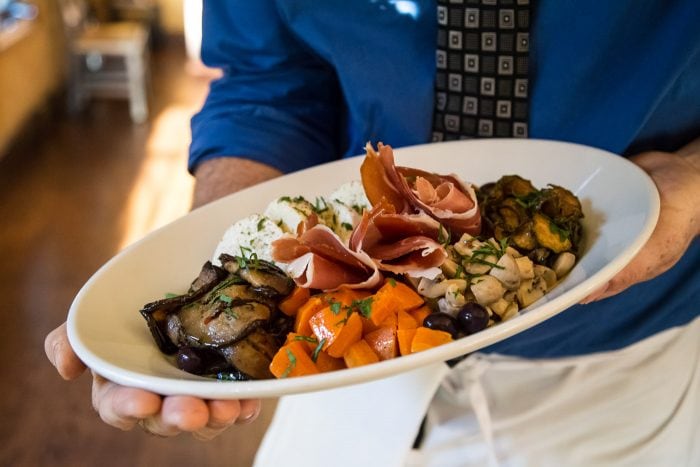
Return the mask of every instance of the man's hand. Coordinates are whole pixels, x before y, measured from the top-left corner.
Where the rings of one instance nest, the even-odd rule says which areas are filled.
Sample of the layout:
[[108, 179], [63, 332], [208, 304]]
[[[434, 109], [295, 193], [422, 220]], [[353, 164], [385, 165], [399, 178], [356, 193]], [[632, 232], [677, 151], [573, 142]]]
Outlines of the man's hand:
[[605, 285], [585, 298], [581, 303], [587, 303], [612, 296], [635, 284], [654, 278], [671, 268], [683, 255], [692, 241], [700, 232], [700, 145], [697, 140], [676, 153], [648, 152], [637, 155], [630, 159], [648, 173], [657, 186], [660, 196], [660, 215], [655, 229], [648, 241], [632, 261]]
[[[173, 436], [183, 432], [190, 432], [199, 439], [211, 439], [233, 424], [249, 423], [257, 418], [260, 408], [260, 400], [215, 400], [207, 401], [192, 397], [182, 396], [169, 396], [165, 397], [140, 389], [120, 386], [101, 377], [93, 372], [92, 404], [104, 422], [122, 430], [130, 430], [138, 424], [151, 434], [162, 436]], [[49, 334], [45, 340], [45, 350], [48, 358], [63, 378], [67, 380], [75, 379], [85, 371], [86, 367], [75, 354], [68, 343], [65, 323]]]
[[[163, 396], [140, 389], [121, 386], [93, 373], [92, 405], [105, 423], [123, 430], [130, 430], [138, 424], [149, 433], [161, 436], [173, 436], [183, 432], [189, 432], [199, 439], [211, 439], [233, 424], [249, 423], [257, 418], [261, 405], [260, 400], [206, 400], [185, 396]], [[250, 160], [237, 158], [218, 158], [203, 162], [196, 171], [196, 183], [193, 208], [244, 188], [278, 176], [281, 172], [273, 168]], [[65, 322], [45, 338], [45, 351], [49, 360], [65, 380], [78, 378], [86, 369], [69, 344]]]

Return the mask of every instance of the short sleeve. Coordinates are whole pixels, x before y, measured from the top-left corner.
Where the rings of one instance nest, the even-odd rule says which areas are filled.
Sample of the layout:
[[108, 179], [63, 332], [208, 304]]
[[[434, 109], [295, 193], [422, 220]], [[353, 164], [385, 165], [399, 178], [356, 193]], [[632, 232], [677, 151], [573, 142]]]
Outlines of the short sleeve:
[[333, 68], [308, 49], [286, 28], [276, 9], [273, 1], [262, 0], [254, 2], [244, 1], [204, 2], [202, 58], [207, 65], [223, 69], [224, 76], [211, 84], [208, 96], [202, 108], [192, 119], [192, 142], [190, 147], [189, 170], [193, 171], [198, 164], [208, 159], [225, 156], [239, 156], [265, 163], [286, 172], [290, 172], [335, 159], [338, 152], [336, 140], [340, 92]]

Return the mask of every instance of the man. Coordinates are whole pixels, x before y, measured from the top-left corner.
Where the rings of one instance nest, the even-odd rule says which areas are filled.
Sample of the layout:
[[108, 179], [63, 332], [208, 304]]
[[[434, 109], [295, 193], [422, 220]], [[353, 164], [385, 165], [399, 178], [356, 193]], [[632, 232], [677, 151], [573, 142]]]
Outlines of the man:
[[[311, 2], [266, 0], [258, 2], [211, 2], [204, 5], [202, 56], [206, 64], [224, 69], [224, 77], [213, 84], [206, 105], [194, 119], [190, 169], [196, 176], [195, 206], [286, 172], [361, 152], [366, 141], [382, 141], [395, 147], [425, 142], [451, 133], [443, 114], [450, 105], [435, 94], [437, 37], [439, 74], [441, 47], [458, 58], [458, 92], [475, 91], [480, 113], [498, 100], [498, 80], [502, 66], [510, 62], [529, 78], [527, 86], [505, 92], [502, 99], [514, 101], [508, 118], [515, 118], [516, 96], [527, 102], [526, 134], [530, 136], [583, 143], [626, 155], [650, 174], [661, 194], [661, 215], [653, 236], [630, 265], [588, 299], [585, 307], [574, 307], [539, 326], [485, 350], [487, 355], [500, 354], [532, 360], [531, 375], [543, 359], [567, 360], [568, 367], [558, 369], [551, 388], [561, 388], [561, 372], [586, 367], [589, 356], [612, 355], [622, 357], [633, 344], [636, 355], [645, 350], [649, 362], [667, 350], [655, 340], [664, 331], [676, 333], [671, 339], [697, 341], [700, 288], [700, 245], [696, 240], [700, 227], [700, 105], [700, 8], [690, 0], [672, 2], [610, 2], [582, 5], [575, 2], [536, 2], [527, 10], [528, 1], [453, 1], [436, 4], [431, 1]], [[126, 430], [140, 423], [153, 432], [169, 436], [185, 430], [210, 438], [235, 421], [255, 417], [258, 401], [205, 401], [184, 397], [162, 397], [139, 390], [120, 387], [95, 375], [93, 403], [105, 422]], [[85, 370], [66, 343], [64, 327], [47, 337], [47, 354], [63, 376], [71, 379]], [[496, 111], [475, 120], [465, 101], [464, 108], [453, 109], [461, 120], [455, 138], [467, 129], [474, 136], [496, 135], [496, 126], [479, 125]], [[509, 11], [517, 18], [527, 41], [503, 54], [503, 38], [491, 35], [500, 21], [508, 30]], [[518, 56], [525, 49], [528, 61], [496, 61], [497, 71], [484, 70], [486, 79], [472, 71], [472, 65], [486, 66], [487, 56]], [[629, 365], [629, 382], [640, 385], [648, 368], [639, 363]], [[699, 374], [696, 354], [673, 372]], [[486, 356], [496, 375], [504, 365]], [[590, 381], [600, 380], [600, 371], [589, 374]], [[683, 361], [683, 349], [675, 349], [676, 355]], [[674, 390], [667, 397], [685, 397]], [[487, 27], [485, 34], [470, 27]], [[496, 454], [510, 460], [508, 451]], [[624, 402], [624, 391], [614, 394]], [[657, 452], [668, 452], [668, 443]], [[698, 387], [689, 379], [687, 388]]]

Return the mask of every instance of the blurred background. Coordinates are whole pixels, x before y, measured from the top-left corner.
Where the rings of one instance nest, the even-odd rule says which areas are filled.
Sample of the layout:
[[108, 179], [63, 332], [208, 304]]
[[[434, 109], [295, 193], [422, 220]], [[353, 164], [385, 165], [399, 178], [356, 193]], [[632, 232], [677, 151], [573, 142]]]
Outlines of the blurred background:
[[90, 378], [87, 374], [72, 383], [61, 380], [44, 356], [44, 335], [64, 321], [73, 298], [90, 276], [114, 254], [154, 229], [188, 212], [194, 182], [185, 169], [190, 136], [189, 119], [202, 105], [210, 82], [219, 72], [204, 67], [197, 59], [201, 32], [201, 0], [0, 0], [0, 311], [0, 466], [111, 466], [250, 465], [272, 411], [270, 400], [260, 419], [250, 426], [234, 427], [214, 441], [200, 442], [185, 434], [171, 439], [156, 438], [137, 430], [125, 433], [104, 424], [90, 406]]

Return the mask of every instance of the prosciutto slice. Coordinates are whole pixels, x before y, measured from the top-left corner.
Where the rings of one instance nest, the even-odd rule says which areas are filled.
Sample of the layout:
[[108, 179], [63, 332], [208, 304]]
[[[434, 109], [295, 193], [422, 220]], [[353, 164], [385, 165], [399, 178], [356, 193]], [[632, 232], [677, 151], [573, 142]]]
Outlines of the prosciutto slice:
[[287, 272], [299, 287], [326, 290], [334, 290], [342, 286], [350, 288], [372, 288], [378, 286], [383, 280], [383, 276], [374, 262], [367, 254], [361, 251], [357, 252], [350, 250], [334, 232], [324, 225], [317, 224], [296, 236], [285, 236], [272, 243], [272, 258], [276, 261], [286, 264]]
[[424, 212], [450, 230], [451, 235], [457, 237], [465, 233], [479, 235], [481, 228], [481, 218], [475, 192], [471, 185], [464, 182], [456, 175], [440, 175], [413, 168], [395, 166], [392, 147], [379, 143], [377, 152], [368, 143], [366, 156], [361, 168], [362, 181], [369, 201], [374, 205], [384, 199], [395, 208], [397, 213], [408, 213]]
[[439, 222], [424, 213], [412, 214], [396, 213], [393, 205], [383, 199], [370, 212], [366, 212], [350, 238], [350, 248], [354, 251], [361, 251], [370, 256], [380, 270], [398, 274], [406, 274], [412, 277], [425, 277], [433, 279], [441, 272], [439, 267], [447, 257], [447, 253], [439, 241], [440, 235], [446, 235]]

